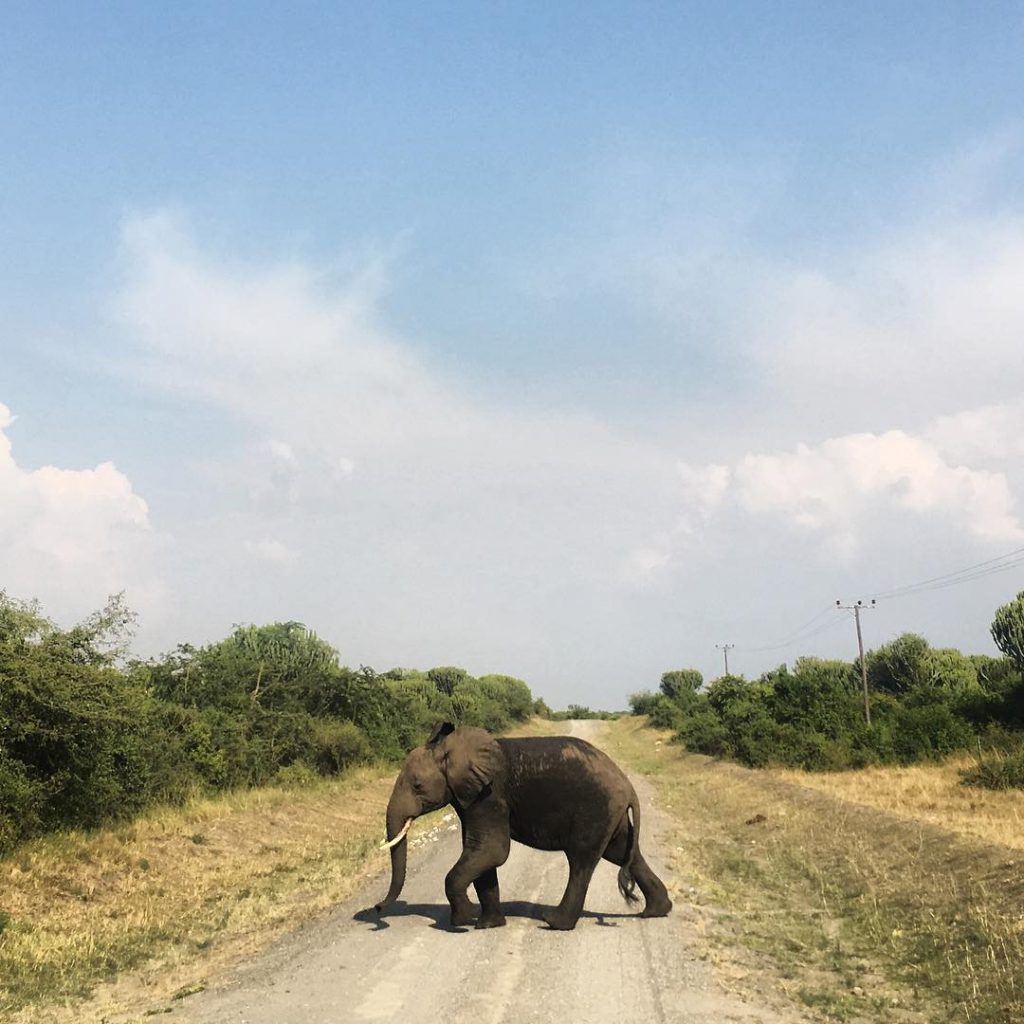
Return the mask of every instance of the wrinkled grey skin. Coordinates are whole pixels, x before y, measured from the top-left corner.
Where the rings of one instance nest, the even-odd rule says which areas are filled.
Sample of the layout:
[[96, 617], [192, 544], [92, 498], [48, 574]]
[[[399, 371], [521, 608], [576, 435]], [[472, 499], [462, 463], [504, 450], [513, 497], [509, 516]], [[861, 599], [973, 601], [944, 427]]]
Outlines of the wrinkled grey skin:
[[[569, 737], [497, 739], [481, 728], [439, 725], [426, 744], [411, 751], [397, 779], [388, 805], [386, 823], [389, 841], [399, 834], [406, 821], [451, 803], [462, 822], [463, 853], [444, 880], [453, 926], [498, 927], [506, 923], [500, 905], [497, 870], [507, 859], [512, 839], [540, 850], [564, 851], [569, 863], [569, 880], [561, 902], [542, 916], [549, 926], [556, 929], [573, 929], [581, 913], [592, 874], [602, 857], [619, 866], [619, 889], [629, 902], [637, 902], [636, 886], [645, 897], [644, 917], [667, 916], [672, 905], [665, 887], [644, 860], [639, 848], [640, 806], [631, 783], [609, 757], [585, 741]], [[377, 907], [378, 912], [399, 898], [406, 877], [407, 841], [404, 837], [391, 851], [392, 879], [388, 894]], [[466, 891], [472, 882], [480, 901], [479, 909], [470, 901]]]

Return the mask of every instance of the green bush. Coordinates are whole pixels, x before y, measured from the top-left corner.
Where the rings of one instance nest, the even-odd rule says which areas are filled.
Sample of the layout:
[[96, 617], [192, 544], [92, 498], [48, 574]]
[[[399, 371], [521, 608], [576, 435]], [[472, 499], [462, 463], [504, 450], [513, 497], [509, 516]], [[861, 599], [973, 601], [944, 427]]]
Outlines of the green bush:
[[[646, 715], [652, 725], [674, 729], [675, 739], [691, 750], [715, 756], [731, 758], [753, 767], [784, 765], [827, 771], [883, 763], [911, 763], [973, 749], [984, 736], [986, 744], [1001, 750], [1015, 750], [1024, 729], [1024, 674], [1018, 661], [1020, 636], [1024, 636], [1024, 594], [998, 611], [992, 631], [1005, 657], [967, 656], [952, 648], [933, 648], [922, 636], [906, 633], [865, 655], [873, 722], [865, 724], [860, 664], [806, 657], [798, 658], [791, 669], [783, 664], [752, 681], [736, 675], [723, 675], [702, 687], [698, 672], [675, 670], [662, 675], [660, 692], [642, 691], [630, 696], [631, 713]], [[997, 763], [1000, 774], [1012, 773], [1012, 758]]]
[[372, 749], [366, 735], [353, 722], [334, 719], [313, 719], [311, 734], [311, 763], [321, 775], [336, 775], [352, 765], [369, 761], [372, 756]]
[[969, 748], [974, 744], [975, 734], [967, 722], [956, 716], [948, 704], [940, 702], [902, 705], [896, 712], [892, 734], [892, 749], [896, 759], [902, 763], [911, 763], [922, 760], [943, 757]]
[[309, 787], [317, 782], [320, 776], [315, 770], [303, 762], [295, 762], [277, 770], [271, 781], [272, 785], [283, 788], [298, 789]]
[[722, 758], [733, 758], [736, 752], [731, 742], [729, 731], [718, 714], [707, 705], [705, 708], [685, 718], [680, 725], [674, 738], [692, 751]]
[[960, 772], [964, 784], [996, 790], [1014, 788], [1024, 789], [1024, 748], [1010, 754], [993, 754], [982, 758], [973, 766]]
[[342, 666], [334, 649], [297, 621], [236, 628], [227, 638], [199, 649], [183, 643], [159, 660], [125, 663], [132, 616], [119, 597], [78, 625], [63, 631], [43, 616], [36, 604], [15, 601], [0, 592], [0, 852], [29, 836], [63, 827], [89, 827], [130, 815], [154, 801], [180, 802], [193, 794], [268, 783], [298, 785], [316, 775], [333, 775], [370, 758], [399, 758], [424, 740], [438, 720], [451, 720], [499, 731], [530, 716], [536, 703], [525, 681], [493, 674], [476, 680], [463, 669], [393, 670], [382, 677], [366, 666], [355, 670]]
[[662, 700], [667, 699], [660, 693], [645, 690], [630, 694], [628, 698], [631, 714], [638, 716], [649, 715], [656, 704]]

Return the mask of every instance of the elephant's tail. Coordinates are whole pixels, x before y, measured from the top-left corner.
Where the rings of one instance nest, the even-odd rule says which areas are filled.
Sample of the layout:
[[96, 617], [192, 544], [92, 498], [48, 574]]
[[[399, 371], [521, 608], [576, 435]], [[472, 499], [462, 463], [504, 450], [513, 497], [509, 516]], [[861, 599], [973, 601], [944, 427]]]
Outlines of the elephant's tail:
[[630, 904], [639, 903], [639, 898], [636, 894], [637, 884], [632, 872], [632, 865], [638, 846], [639, 818], [639, 803], [635, 797], [628, 806], [626, 813], [627, 838], [625, 859], [618, 873], [618, 888], [624, 899]]

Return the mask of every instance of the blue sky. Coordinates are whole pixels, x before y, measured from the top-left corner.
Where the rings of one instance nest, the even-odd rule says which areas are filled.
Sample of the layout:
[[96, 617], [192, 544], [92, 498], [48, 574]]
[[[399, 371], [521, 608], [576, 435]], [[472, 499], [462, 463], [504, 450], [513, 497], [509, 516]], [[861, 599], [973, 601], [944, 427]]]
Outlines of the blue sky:
[[[7, 516], [0, 515], [0, 586], [74, 618], [123, 585], [142, 616], [139, 644], [148, 651], [215, 638], [241, 619], [305, 618], [356, 664], [466, 662], [469, 669], [519, 672], [554, 700], [614, 704], [676, 662], [715, 669], [714, 641], [770, 646], [834, 596], [933, 575], [1020, 546], [1021, 446], [1007, 439], [1020, 423], [1024, 218], [1022, 186], [1022, 4], [594, 4], [9, 5], [0, 52], [0, 402], [5, 408]], [[941, 642], [985, 650], [992, 608], [1020, 585], [1011, 573], [878, 613], [877, 640], [912, 627]], [[840, 629], [813, 639], [817, 653], [849, 654]], [[738, 666], [754, 673], [796, 650], [751, 655]]]

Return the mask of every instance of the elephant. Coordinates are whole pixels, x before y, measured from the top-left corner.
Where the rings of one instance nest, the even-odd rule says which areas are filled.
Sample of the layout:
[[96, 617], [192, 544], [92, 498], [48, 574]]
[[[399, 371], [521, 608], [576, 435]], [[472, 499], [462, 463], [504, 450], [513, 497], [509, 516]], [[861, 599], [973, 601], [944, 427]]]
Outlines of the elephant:
[[[497, 870], [508, 858], [512, 840], [540, 850], [565, 852], [569, 866], [569, 880], [560, 903], [541, 915], [551, 929], [572, 930], [578, 921], [593, 872], [602, 858], [619, 866], [618, 889], [629, 904], [638, 903], [637, 886], [646, 900], [641, 917], [665, 917], [673, 907], [665, 886], [643, 858], [639, 847], [640, 805], [632, 784], [610, 757], [586, 741], [572, 737], [496, 738], [480, 727], [460, 727], [446, 721], [437, 726], [425, 744], [410, 751], [395, 782], [386, 811], [387, 843], [391, 851], [391, 883], [387, 896], [374, 908], [378, 914], [397, 900], [405, 882], [408, 831], [415, 817], [451, 804], [462, 825], [462, 854], [444, 879], [452, 926], [483, 929], [503, 926]], [[471, 882], [479, 899], [479, 912], [466, 893]]]

